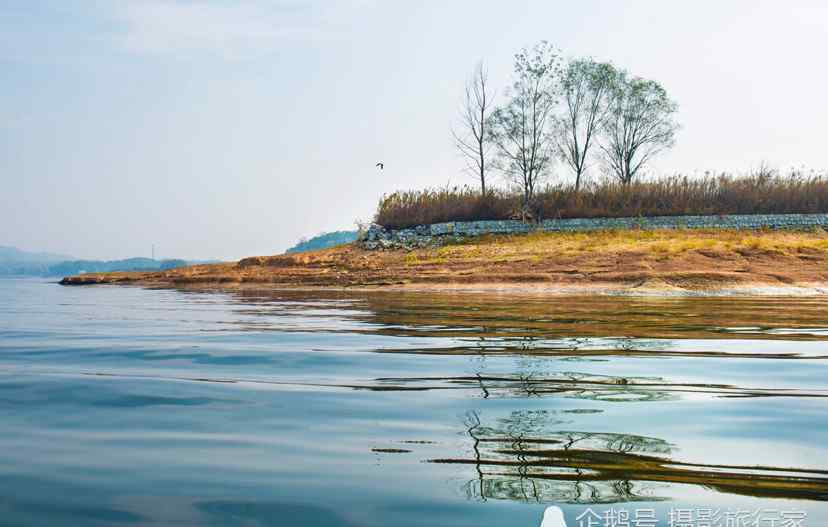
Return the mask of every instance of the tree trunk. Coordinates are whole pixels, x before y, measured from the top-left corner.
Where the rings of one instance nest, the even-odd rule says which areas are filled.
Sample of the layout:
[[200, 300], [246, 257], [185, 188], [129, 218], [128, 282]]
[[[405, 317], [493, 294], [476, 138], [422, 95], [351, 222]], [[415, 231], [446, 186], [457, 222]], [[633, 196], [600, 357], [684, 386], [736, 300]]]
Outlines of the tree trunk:
[[486, 193], [486, 186], [485, 179], [484, 164], [483, 155], [481, 154], [480, 176], [481, 188], [481, 194], [485, 199]]

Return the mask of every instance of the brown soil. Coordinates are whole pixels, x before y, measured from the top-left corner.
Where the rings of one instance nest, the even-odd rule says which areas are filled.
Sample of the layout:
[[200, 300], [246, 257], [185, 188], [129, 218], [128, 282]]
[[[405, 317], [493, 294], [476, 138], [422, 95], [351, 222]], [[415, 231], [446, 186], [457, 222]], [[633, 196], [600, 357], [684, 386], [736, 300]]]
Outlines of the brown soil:
[[409, 251], [369, 251], [350, 245], [300, 254], [252, 257], [233, 263], [193, 266], [169, 271], [90, 274], [64, 278], [61, 283], [69, 285], [112, 283], [152, 286], [236, 287], [246, 285], [282, 287], [333, 287], [474, 288], [619, 289], [668, 292], [711, 291], [744, 287], [780, 287], [828, 287], [828, 233], [822, 232], [662, 231], [617, 231], [612, 232], [569, 234], [538, 234], [519, 236], [490, 236], [461, 244]]

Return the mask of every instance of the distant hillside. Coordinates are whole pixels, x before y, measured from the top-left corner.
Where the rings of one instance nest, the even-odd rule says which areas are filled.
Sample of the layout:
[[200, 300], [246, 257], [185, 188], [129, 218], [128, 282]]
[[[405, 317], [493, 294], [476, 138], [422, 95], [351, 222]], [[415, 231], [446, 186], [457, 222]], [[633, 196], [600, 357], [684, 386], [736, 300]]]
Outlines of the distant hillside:
[[0, 275], [40, 275], [45, 273], [50, 265], [64, 260], [71, 259], [71, 257], [57, 254], [32, 252], [23, 251], [13, 247], [0, 246]]
[[12, 247], [0, 247], [0, 276], [63, 276], [87, 273], [96, 273], [122, 271], [155, 271], [172, 269], [198, 263], [213, 263], [213, 261], [188, 261], [180, 259], [156, 260], [148, 258], [132, 258], [120, 260], [105, 261], [95, 260], [78, 260], [69, 256], [47, 253], [40, 253], [23, 251]]
[[162, 260], [155, 260], [148, 258], [131, 258], [129, 259], [109, 261], [81, 260], [66, 261], [50, 265], [43, 275], [50, 276], [63, 276], [87, 273], [96, 273], [122, 271], [155, 271], [172, 269], [189, 265], [187, 261], [178, 259]]
[[322, 249], [353, 242], [357, 237], [357, 231], [336, 231], [318, 235], [309, 239], [302, 239], [294, 246], [286, 250], [286, 253], [295, 253]]
[[56, 262], [71, 259], [71, 256], [49, 253], [31, 252], [23, 251], [14, 247], [0, 246], [0, 262]]

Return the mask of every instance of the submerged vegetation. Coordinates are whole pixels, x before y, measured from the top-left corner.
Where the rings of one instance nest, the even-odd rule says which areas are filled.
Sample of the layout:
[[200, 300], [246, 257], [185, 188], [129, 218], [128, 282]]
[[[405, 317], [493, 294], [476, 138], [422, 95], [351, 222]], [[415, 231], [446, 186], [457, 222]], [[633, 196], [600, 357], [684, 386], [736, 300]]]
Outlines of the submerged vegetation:
[[[825, 174], [793, 172], [784, 176], [766, 168], [745, 177], [737, 177], [725, 174], [695, 178], [677, 176], [652, 180], [637, 181], [627, 184], [612, 180], [584, 184], [578, 191], [572, 184], [548, 185], [535, 193], [529, 205], [528, 214], [531, 219], [703, 215], [813, 213], [828, 213], [828, 178]], [[524, 215], [522, 196], [520, 192], [493, 188], [484, 195], [466, 186], [396, 192], [381, 198], [375, 218], [376, 223], [393, 229], [440, 222], [515, 219]]]

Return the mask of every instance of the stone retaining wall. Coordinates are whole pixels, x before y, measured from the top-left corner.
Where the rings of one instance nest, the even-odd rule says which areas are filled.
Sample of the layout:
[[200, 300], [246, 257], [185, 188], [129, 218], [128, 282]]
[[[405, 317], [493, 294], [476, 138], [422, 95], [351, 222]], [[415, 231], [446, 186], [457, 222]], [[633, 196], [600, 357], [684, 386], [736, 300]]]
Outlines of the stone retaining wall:
[[738, 229], [807, 229], [819, 227], [828, 229], [828, 214], [778, 214], [774, 215], [682, 216], [669, 216], [628, 218], [553, 219], [545, 220], [539, 224], [529, 224], [514, 220], [437, 223], [392, 231], [373, 224], [359, 242], [367, 249], [398, 248], [410, 249], [420, 247], [438, 246], [447, 241], [460, 241], [466, 238], [486, 234], [518, 234], [536, 231], [555, 232], [570, 232], [624, 229], [706, 229], [715, 228]]

